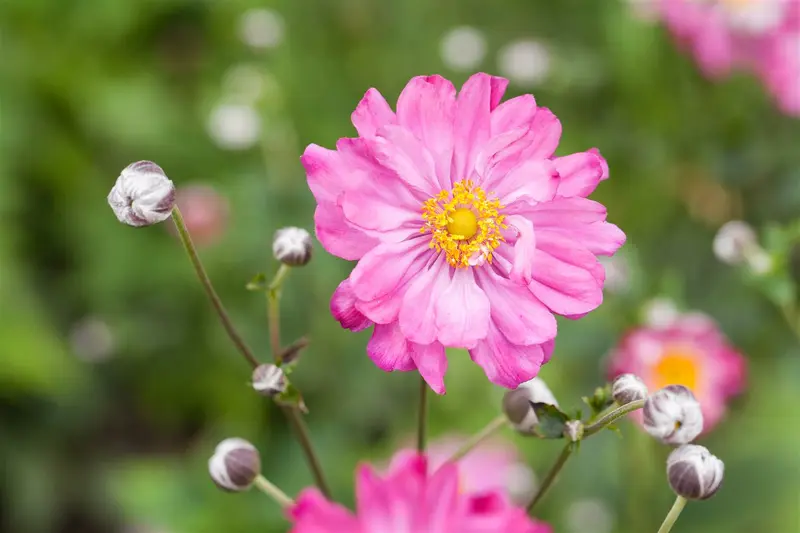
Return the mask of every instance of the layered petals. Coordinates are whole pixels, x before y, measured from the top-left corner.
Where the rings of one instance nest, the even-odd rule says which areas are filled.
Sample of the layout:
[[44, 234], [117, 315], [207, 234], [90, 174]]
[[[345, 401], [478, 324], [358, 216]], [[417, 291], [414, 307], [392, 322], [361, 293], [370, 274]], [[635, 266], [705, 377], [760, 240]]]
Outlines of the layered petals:
[[471, 359], [483, 369], [489, 381], [497, 385], [508, 388], [515, 388], [520, 384], [531, 379], [537, 375], [541, 366], [545, 361], [546, 357], [543, 345], [522, 345], [511, 343], [493, 322], [485, 340], [477, 344], [470, 352]]

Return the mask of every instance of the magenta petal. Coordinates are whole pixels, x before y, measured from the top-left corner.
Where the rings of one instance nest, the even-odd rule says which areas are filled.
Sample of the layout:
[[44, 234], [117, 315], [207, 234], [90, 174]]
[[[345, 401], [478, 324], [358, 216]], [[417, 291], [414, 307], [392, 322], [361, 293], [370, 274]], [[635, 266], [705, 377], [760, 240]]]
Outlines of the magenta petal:
[[361, 259], [353, 270], [350, 277], [353, 292], [359, 300], [370, 301], [387, 295], [394, 291], [401, 282], [408, 276], [413, 276], [417, 272], [408, 272], [416, 260], [427, 251], [427, 244], [418, 240], [410, 240], [399, 243], [387, 243], [381, 244], [369, 252]]
[[367, 346], [367, 353], [370, 358], [382, 371], [410, 371], [415, 369], [415, 364], [411, 357], [407, 341], [396, 322], [385, 325], [376, 325], [371, 338]]
[[532, 145], [526, 153], [529, 158], [536, 159], [543, 159], [552, 157], [559, 143], [562, 131], [562, 127], [560, 122], [556, 116], [547, 108], [538, 108], [530, 125], [531, 132], [533, 133], [533, 141]]
[[295, 504], [286, 512], [294, 523], [291, 533], [324, 533], [332, 531], [347, 531], [355, 533], [359, 531], [359, 522], [346, 508], [328, 501], [317, 489], [309, 488], [302, 491], [297, 498]]
[[529, 219], [518, 215], [513, 215], [506, 218], [509, 225], [518, 232], [518, 237], [513, 248], [514, 253], [512, 267], [510, 274], [511, 280], [522, 285], [527, 285], [531, 279], [533, 267], [534, 257], [537, 250], [536, 238], [534, 232], [534, 227]]
[[523, 285], [517, 284], [490, 271], [481, 272], [479, 280], [491, 304], [491, 313], [492, 321], [509, 342], [520, 345], [530, 345], [539, 344], [552, 340], [557, 334], [557, 322], [551, 311], [541, 302]]
[[355, 306], [356, 300], [351, 288], [349, 278], [341, 282], [331, 298], [330, 307], [332, 313], [335, 319], [345, 328], [355, 331], [360, 331], [372, 325], [372, 322], [357, 310]]
[[558, 189], [558, 195], [562, 197], [585, 197], [592, 193], [607, 172], [607, 165], [601, 156], [595, 152], [588, 151], [574, 154], [564, 157], [556, 158], [554, 162], [561, 179]]
[[474, 273], [469, 269], [455, 269], [447, 287], [438, 295], [431, 293], [430, 297], [435, 298], [436, 327], [439, 341], [446, 346], [452, 347], [471, 348], [487, 335], [490, 313], [489, 300], [484, 292], [476, 283]]
[[549, 160], [525, 160], [502, 176], [497, 178], [492, 175], [486, 180], [486, 187], [493, 191], [506, 207], [519, 200], [522, 200], [532, 205], [537, 203], [550, 201], [555, 197], [556, 191], [560, 190], [559, 181], [559, 175], [553, 162]]
[[544, 360], [544, 354], [541, 346], [537, 345], [523, 346], [511, 343], [493, 324], [485, 340], [481, 341], [470, 352], [471, 359], [483, 369], [489, 381], [497, 385], [512, 389], [536, 376]]
[[314, 216], [316, 236], [327, 252], [347, 260], [357, 260], [378, 244], [377, 240], [367, 235], [361, 230], [350, 225], [345, 218], [341, 208], [331, 203], [325, 202], [319, 202]]
[[406, 128], [399, 126], [388, 126], [381, 129], [378, 134], [379, 138], [375, 144], [376, 159], [385, 167], [392, 170], [410, 187], [429, 197], [437, 194], [441, 188], [437, 180], [435, 160], [424, 145]]
[[443, 464], [428, 480], [425, 489], [425, 497], [424, 508], [421, 510], [425, 520], [420, 522], [413, 531], [423, 531], [433, 533], [444, 533], [453, 531], [453, 517], [459, 510], [459, 477], [456, 465], [451, 463]]
[[351, 120], [360, 137], [372, 137], [376, 135], [377, 131], [382, 127], [396, 122], [396, 116], [389, 105], [377, 89], [371, 87], [366, 93], [351, 116]]
[[437, 336], [435, 305], [448, 285], [449, 279], [447, 274], [448, 266], [444, 257], [440, 256], [430, 268], [419, 273], [411, 283], [403, 298], [403, 302], [399, 314], [399, 325], [404, 334], [410, 341], [422, 344], [429, 344], [435, 341]]
[[599, 306], [603, 298], [602, 289], [603, 285], [602, 274], [602, 267], [592, 253], [575, 245], [566, 239], [539, 234], [533, 268], [533, 279], [529, 286], [534, 295], [554, 312], [563, 315], [575, 315], [589, 312]]
[[466, 81], [458, 95], [454, 127], [454, 140], [453, 163], [450, 176], [452, 183], [465, 179], [471, 178], [477, 157], [482, 147], [490, 138], [490, 114], [492, 110], [492, 93], [493, 77], [480, 73], [472, 76]]
[[509, 131], [521, 128], [529, 129], [530, 125], [537, 110], [537, 106], [533, 95], [527, 94], [513, 98], [502, 103], [491, 113], [491, 131], [493, 137]]
[[428, 345], [424, 345], [409, 343], [411, 350], [411, 356], [420, 374], [433, 391], [438, 394], [444, 394], [445, 391], [444, 378], [448, 365], [444, 347], [438, 343], [433, 343]]
[[587, 224], [600, 221], [605, 221], [607, 212], [606, 208], [601, 204], [590, 199], [577, 197], [565, 198], [558, 197], [553, 200], [534, 206], [524, 214], [530, 218], [537, 230], [541, 228], [573, 227], [577, 224]]
[[305, 150], [301, 158], [301, 162], [306, 171], [309, 186], [317, 202], [335, 202], [349, 184], [357, 183], [359, 178], [350, 172], [346, 163], [341, 154], [336, 151], [327, 149], [311, 143]]

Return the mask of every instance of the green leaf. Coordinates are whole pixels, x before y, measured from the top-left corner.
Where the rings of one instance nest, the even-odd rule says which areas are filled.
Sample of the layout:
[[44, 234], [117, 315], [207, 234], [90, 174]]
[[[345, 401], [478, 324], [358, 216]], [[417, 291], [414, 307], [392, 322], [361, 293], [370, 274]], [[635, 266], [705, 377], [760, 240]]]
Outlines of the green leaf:
[[531, 403], [538, 420], [538, 422], [534, 428], [534, 434], [540, 438], [551, 439], [562, 438], [566, 422], [569, 421], [569, 417], [555, 406], [543, 403]]
[[266, 276], [264, 273], [258, 273], [246, 284], [246, 289], [250, 291], [255, 291], [262, 292], [267, 290], [268, 286]]
[[289, 381], [285, 391], [275, 397], [275, 401], [280, 405], [295, 407], [305, 414], [307, 414], [308, 410], [304, 402], [300, 391]]

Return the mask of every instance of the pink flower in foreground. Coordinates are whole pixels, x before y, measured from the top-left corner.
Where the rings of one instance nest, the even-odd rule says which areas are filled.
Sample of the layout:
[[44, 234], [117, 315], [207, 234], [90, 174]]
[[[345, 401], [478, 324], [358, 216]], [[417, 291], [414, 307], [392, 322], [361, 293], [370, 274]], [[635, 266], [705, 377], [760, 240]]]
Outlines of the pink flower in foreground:
[[710, 77], [722, 77], [735, 68], [750, 69], [759, 75], [784, 112], [800, 116], [800, 3], [795, 0], [657, 0], [656, 10], [675, 37], [690, 48], [703, 71]]
[[614, 254], [626, 238], [617, 227], [606, 222], [606, 208], [586, 198], [609, 173], [605, 160], [594, 150], [553, 158], [561, 133], [560, 121], [547, 109], [538, 107], [530, 94], [500, 103], [508, 80], [477, 73], [465, 83], [458, 95], [452, 83], [438, 76], [414, 77], [399, 96], [396, 114], [376, 89], [369, 89], [351, 117], [360, 137], [340, 139], [334, 151], [311, 144], [301, 158], [318, 205], [315, 215], [317, 238], [330, 253], [359, 263], [332, 296], [331, 310], [342, 326], [356, 331], [375, 325], [367, 350], [374, 363], [384, 371], [417, 369], [436, 393], [444, 393], [445, 347], [465, 348], [494, 384], [513, 388], [535, 376], [551, 355], [556, 329], [555, 313], [578, 318], [601, 304], [604, 272], [596, 256]]
[[359, 467], [356, 483], [356, 513], [328, 501], [315, 489], [305, 489], [298, 497], [295, 504], [288, 512], [294, 526], [291, 533], [551, 533], [550, 526], [531, 520], [523, 508], [513, 507], [501, 491], [486, 492], [478, 496], [467, 495], [459, 492], [459, 476], [456, 465], [448, 463], [429, 475], [425, 457], [413, 454], [395, 460], [388, 475], [380, 477], [368, 466]]
[[640, 377], [652, 392], [672, 384], [684, 385], [692, 391], [702, 407], [704, 422], [704, 431], [710, 430], [722, 417], [726, 410], [726, 403], [745, 389], [746, 365], [744, 357], [730, 345], [711, 317], [700, 313], [688, 313], [676, 317], [669, 323], [656, 327], [641, 327], [630, 332], [624, 337], [611, 356], [610, 373], [612, 378], [624, 373], [631, 373]]

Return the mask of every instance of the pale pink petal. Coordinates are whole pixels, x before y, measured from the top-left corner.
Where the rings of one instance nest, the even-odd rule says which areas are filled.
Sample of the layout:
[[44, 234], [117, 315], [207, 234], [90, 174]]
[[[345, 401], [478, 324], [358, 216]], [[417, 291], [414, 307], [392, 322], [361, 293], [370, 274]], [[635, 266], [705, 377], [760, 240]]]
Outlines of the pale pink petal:
[[352, 291], [349, 278], [346, 278], [337, 288], [331, 299], [330, 306], [331, 311], [335, 319], [345, 328], [355, 331], [360, 331], [372, 325], [372, 322], [357, 310], [355, 306], [356, 300], [355, 296]]
[[514, 245], [513, 252], [514, 252], [512, 268], [509, 274], [512, 281], [524, 285], [528, 284], [532, 278], [532, 274], [537, 247], [536, 238], [534, 232], [534, 226], [528, 218], [516, 215], [508, 216], [506, 220], [512, 229], [516, 230], [518, 236]]
[[543, 203], [524, 209], [516, 210], [530, 218], [537, 230], [546, 227], [551, 228], [566, 225], [570, 228], [570, 223], [577, 224], [586, 224], [605, 220], [607, 211], [603, 205], [590, 199], [577, 197], [563, 198], [556, 197], [553, 201]]
[[704, 25], [702, 31], [695, 36], [694, 51], [701, 68], [709, 77], [720, 77], [726, 75], [734, 65], [735, 59], [734, 43], [729, 29], [720, 21], [714, 21]]
[[397, 105], [397, 116], [399, 124], [409, 129], [424, 145], [435, 159], [438, 182], [442, 189], [447, 188], [451, 185], [450, 178], [451, 161], [453, 150], [453, 127], [456, 105], [456, 91], [452, 83], [440, 76], [419, 76], [412, 79], [400, 94]]
[[432, 294], [428, 297], [435, 299], [436, 326], [438, 334], [438, 340], [446, 346], [466, 348], [472, 348], [480, 340], [486, 336], [489, 324], [490, 310], [489, 300], [484, 292], [476, 283], [474, 274], [471, 269], [455, 269], [447, 287], [439, 294]]
[[459, 477], [456, 464], [448, 463], [436, 470], [427, 482], [425, 489], [426, 500], [419, 520], [414, 531], [430, 533], [454, 533], [453, 518], [459, 511]]
[[294, 505], [287, 510], [288, 517], [295, 523], [291, 533], [328, 533], [332, 531], [346, 531], [352, 533], [357, 533], [361, 532], [358, 519], [342, 506], [329, 502], [317, 489], [309, 488], [303, 490], [298, 496]]
[[320, 202], [316, 208], [314, 218], [316, 235], [318, 240], [329, 253], [347, 260], [357, 260], [378, 244], [378, 240], [367, 235], [361, 230], [350, 225], [345, 218], [341, 208], [329, 202]]
[[434, 343], [427, 345], [423, 345], [412, 343], [408, 343], [411, 350], [411, 356], [420, 374], [433, 391], [438, 394], [444, 394], [445, 391], [444, 378], [448, 365], [444, 347], [438, 343]]
[[516, 166], [522, 161], [523, 152], [530, 144], [530, 136], [527, 127], [507, 131], [492, 137], [483, 147], [476, 157], [475, 170], [480, 185], [493, 192], [491, 185], [487, 181], [490, 175], [496, 180], [503, 178], [508, 170]]
[[603, 281], [597, 279], [599, 263], [594, 255], [581, 247], [577, 247], [564, 238], [539, 235], [533, 267], [533, 278], [529, 287], [535, 296], [556, 313], [566, 315], [575, 315], [588, 312], [598, 307], [602, 301], [603, 295], [602, 289]]
[[335, 203], [343, 191], [348, 187], [357, 184], [361, 177], [350, 172], [347, 164], [341, 154], [336, 151], [327, 149], [311, 143], [305, 150], [301, 158], [301, 162], [306, 171], [309, 187], [318, 203], [326, 202]]
[[448, 272], [449, 268], [442, 254], [431, 267], [419, 273], [411, 283], [403, 298], [403, 302], [399, 314], [399, 325], [405, 336], [412, 342], [423, 344], [430, 344], [436, 340], [437, 332], [435, 306], [437, 301], [443, 297], [443, 293], [449, 284]]
[[480, 272], [478, 279], [486, 294], [491, 305], [491, 317], [495, 325], [511, 343], [522, 345], [540, 344], [549, 341], [555, 337], [557, 332], [557, 322], [552, 312], [529, 291], [523, 286], [502, 277], [487, 269]]
[[475, 167], [476, 159], [482, 147], [490, 139], [490, 114], [493, 108], [492, 103], [492, 97], [493, 77], [480, 73], [472, 76], [466, 81], [458, 95], [454, 127], [454, 140], [453, 163], [450, 176], [453, 183], [465, 179], [471, 178]]
[[351, 116], [351, 120], [357, 131], [360, 137], [371, 137], [375, 136], [378, 130], [385, 126], [396, 122], [396, 116], [389, 105], [377, 89], [371, 87], [366, 93]]
[[382, 371], [407, 371], [414, 370], [415, 366], [410, 354], [410, 350], [406, 339], [395, 322], [387, 325], [376, 324], [374, 329], [373, 334], [367, 346], [367, 353], [370, 358]]
[[436, 195], [441, 190], [437, 178], [434, 158], [427, 149], [414, 135], [410, 130], [400, 126], [387, 126], [379, 131], [375, 146], [376, 159], [385, 167], [394, 171], [409, 186], [429, 197]]
[[542, 364], [548, 363], [552, 356], [555, 346], [555, 339], [542, 343], [541, 346], [544, 354], [544, 358]]
[[559, 188], [559, 175], [553, 162], [549, 160], [532, 160], [528, 159], [516, 166], [503, 176], [495, 177], [492, 172], [487, 178], [485, 185], [489, 190], [493, 191], [504, 206], [509, 206], [519, 200], [526, 202], [531, 205], [552, 200]]
[[533, 95], [527, 94], [507, 100], [501, 104], [491, 113], [491, 132], [493, 137], [510, 131], [522, 128], [528, 130], [537, 109], [536, 103]]
[[504, 95], [510, 81], [502, 77], [490, 76], [490, 111], [494, 111], [499, 105]]
[[585, 197], [592, 193], [600, 182], [607, 174], [607, 166], [603, 158], [596, 152], [588, 151], [557, 158], [553, 161], [561, 178], [558, 188], [558, 195], [562, 197]]
[[530, 125], [530, 129], [533, 136], [532, 144], [526, 152], [527, 157], [534, 159], [543, 159], [552, 157], [559, 143], [562, 130], [561, 124], [557, 117], [547, 108], [538, 108]]
[[524, 346], [511, 343], [500, 331], [496, 326], [492, 325], [485, 340], [481, 341], [469, 352], [471, 359], [483, 369], [490, 382], [500, 386], [512, 389], [529, 380], [537, 375], [545, 357], [541, 345]]

